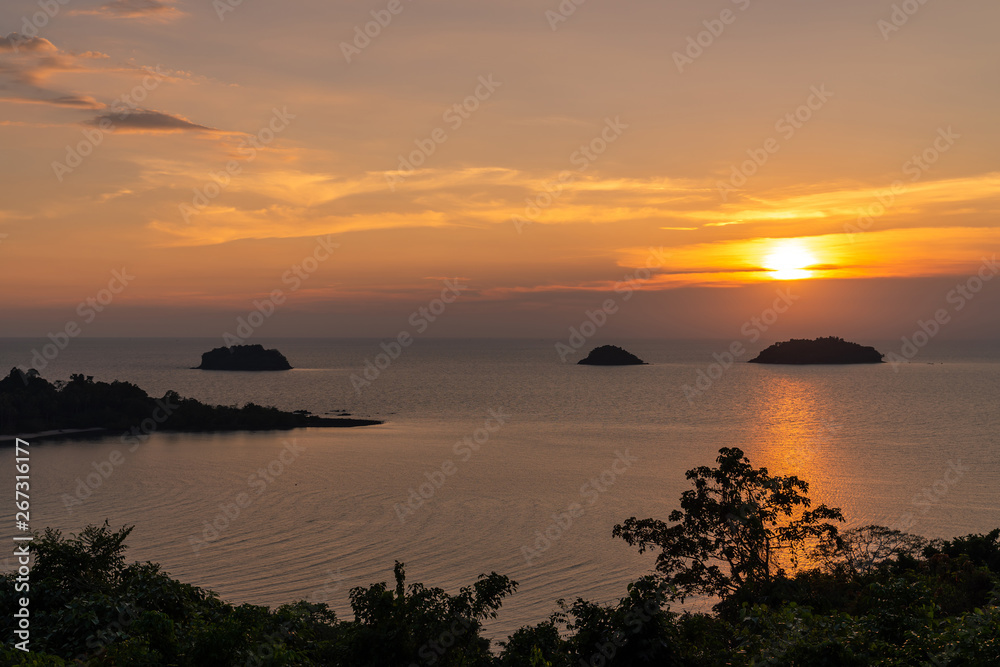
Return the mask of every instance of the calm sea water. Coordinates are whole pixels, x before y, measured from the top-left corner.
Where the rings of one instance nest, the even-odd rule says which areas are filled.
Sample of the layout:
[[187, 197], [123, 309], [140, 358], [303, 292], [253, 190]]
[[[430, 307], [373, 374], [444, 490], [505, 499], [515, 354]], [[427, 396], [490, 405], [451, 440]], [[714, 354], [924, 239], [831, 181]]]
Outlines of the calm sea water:
[[[625, 346], [652, 364], [644, 367], [592, 368], [561, 362], [551, 341], [418, 340], [358, 393], [350, 380], [381, 352], [378, 340], [254, 340], [284, 352], [296, 370], [278, 373], [227, 373], [190, 370], [218, 339], [77, 339], [41, 372], [48, 380], [67, 379], [72, 372], [134, 382], [155, 396], [171, 389], [203, 401], [224, 404], [256, 403], [386, 420], [384, 426], [228, 434], [153, 434], [137, 448], [115, 436], [40, 443], [32, 448], [32, 525], [76, 532], [89, 523], [135, 524], [130, 557], [158, 562], [176, 578], [215, 590], [228, 601], [276, 605], [305, 597], [326, 602], [349, 619], [348, 589], [391, 579], [394, 560], [405, 562], [409, 579], [453, 591], [491, 570], [512, 576], [521, 586], [487, 630], [496, 637], [547, 617], [558, 598], [611, 602], [624, 594], [626, 583], [650, 571], [653, 559], [610, 537], [613, 524], [633, 515], [665, 518], [687, 486], [684, 470], [713, 463], [720, 446], [739, 446], [755, 464], [810, 481], [813, 500], [841, 507], [851, 526], [878, 522], [932, 537], [948, 537], [1000, 527], [1000, 344], [932, 344], [909, 364], [841, 367], [777, 367], [735, 363], [690, 402], [682, 387], [696, 384], [699, 371], [720, 375], [710, 364], [729, 342], [626, 341]], [[0, 369], [27, 363], [42, 340], [0, 339]], [[584, 512], [568, 522], [565, 513], [575, 502]], [[12, 508], [4, 506], [4, 522], [13, 527]], [[867, 341], [885, 352], [896, 345]], [[762, 340], [741, 361], [765, 346]]]

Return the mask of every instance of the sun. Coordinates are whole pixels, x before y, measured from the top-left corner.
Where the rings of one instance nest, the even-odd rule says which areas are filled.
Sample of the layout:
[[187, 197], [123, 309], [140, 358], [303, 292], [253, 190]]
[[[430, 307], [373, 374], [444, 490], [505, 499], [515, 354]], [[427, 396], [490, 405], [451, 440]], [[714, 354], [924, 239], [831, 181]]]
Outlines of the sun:
[[764, 267], [770, 270], [770, 277], [777, 280], [798, 280], [812, 277], [813, 272], [806, 269], [817, 263], [815, 258], [800, 240], [793, 239], [779, 241], [774, 245], [764, 261]]

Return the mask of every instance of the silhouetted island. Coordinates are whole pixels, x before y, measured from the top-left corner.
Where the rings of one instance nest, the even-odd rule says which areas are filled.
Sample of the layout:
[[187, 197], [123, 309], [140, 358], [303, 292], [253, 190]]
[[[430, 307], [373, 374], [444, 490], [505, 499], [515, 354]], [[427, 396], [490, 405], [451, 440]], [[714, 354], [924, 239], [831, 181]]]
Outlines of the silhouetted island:
[[633, 354], [617, 346], [605, 345], [593, 349], [586, 358], [579, 361], [578, 364], [583, 365], [598, 365], [607, 366], [630, 365], [645, 365], [645, 362]]
[[195, 369], [210, 370], [247, 371], [271, 371], [288, 370], [292, 368], [287, 359], [276, 349], [265, 349], [259, 343], [250, 345], [236, 345], [229, 347], [219, 347], [203, 354], [201, 364]]
[[813, 340], [803, 339], [792, 339], [788, 341], [774, 343], [748, 362], [751, 363], [804, 365], [809, 364], [849, 364], [882, 363], [884, 355], [872, 347], [846, 341], [838, 337], [826, 337]]
[[13, 434], [22, 437], [60, 431], [101, 430], [119, 432], [134, 438], [155, 431], [187, 431], [282, 430], [303, 427], [349, 427], [375, 425], [383, 422], [363, 419], [319, 417], [304, 411], [289, 412], [249, 403], [242, 407], [209, 405], [168, 390], [162, 398], [153, 398], [136, 385], [126, 382], [95, 382], [92, 376], [73, 374], [68, 382], [47, 382], [33, 369], [23, 372], [14, 368], [7, 377], [0, 380], [0, 435]]

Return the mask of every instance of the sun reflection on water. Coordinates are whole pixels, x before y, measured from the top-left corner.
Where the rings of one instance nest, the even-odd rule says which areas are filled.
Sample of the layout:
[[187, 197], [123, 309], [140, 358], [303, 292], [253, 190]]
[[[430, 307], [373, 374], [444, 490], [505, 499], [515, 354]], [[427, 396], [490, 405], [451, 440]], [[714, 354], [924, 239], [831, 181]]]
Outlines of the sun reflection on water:
[[[830, 466], [835, 465], [834, 444], [838, 439], [841, 425], [827, 407], [811, 381], [777, 372], [761, 384], [756, 394], [757, 422], [760, 428], [751, 462], [756, 467], [767, 467], [770, 475], [793, 475], [809, 483], [810, 487], [806, 495], [813, 500], [812, 509], [825, 502], [816, 481], [830, 478]], [[817, 565], [801, 554], [799, 566], [807, 568]]]

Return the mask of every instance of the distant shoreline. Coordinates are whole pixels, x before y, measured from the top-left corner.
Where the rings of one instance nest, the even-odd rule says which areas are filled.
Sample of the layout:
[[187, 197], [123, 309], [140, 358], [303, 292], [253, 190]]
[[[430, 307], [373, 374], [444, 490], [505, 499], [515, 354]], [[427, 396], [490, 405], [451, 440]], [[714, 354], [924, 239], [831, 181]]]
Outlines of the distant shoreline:
[[[315, 423], [284, 428], [209, 429], [197, 430], [174, 430], [164, 429], [160, 432], [175, 434], [234, 433], [254, 433], [274, 431], [286, 431], [302, 428], [349, 428], [363, 426], [380, 425], [386, 423], [378, 420], [315, 417]], [[32, 443], [40, 441], [56, 441], [66, 439], [72, 439], [78, 436], [88, 437], [97, 437], [114, 433], [115, 429], [100, 427], [83, 428], [57, 429], [25, 434], [0, 434], [0, 447], [13, 446], [17, 438]]]
[[17, 438], [29, 442], [43, 440], [54, 440], [64, 438], [71, 438], [78, 435], [96, 435], [109, 432], [109, 429], [98, 427], [90, 428], [58, 429], [26, 434], [0, 434], [0, 446], [13, 445]]
[[248, 402], [242, 407], [208, 405], [168, 390], [162, 398], [153, 398], [137, 386], [127, 382], [95, 382], [92, 377], [74, 374], [68, 382], [49, 383], [32, 370], [23, 374], [15, 367], [6, 378], [0, 380], [0, 404], [8, 407], [0, 413], [0, 442], [21, 438], [49, 439], [107, 432], [120, 432], [123, 438], [136, 438], [155, 432], [218, 432], [288, 430], [304, 427], [356, 427], [379, 425], [382, 421], [347, 417], [322, 417], [303, 410], [289, 412]]

